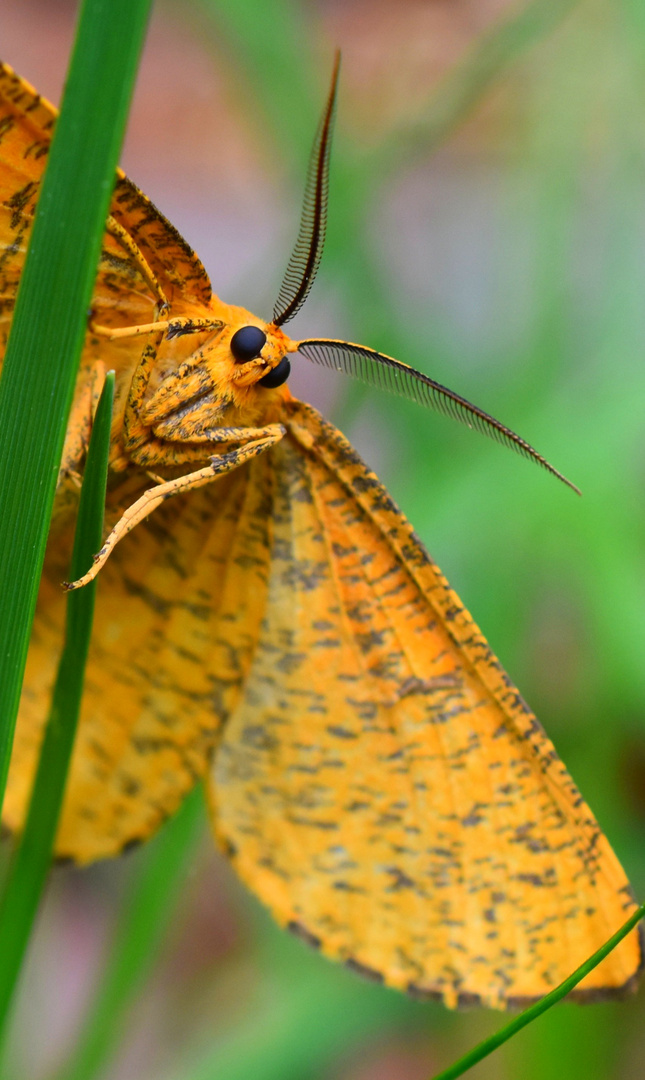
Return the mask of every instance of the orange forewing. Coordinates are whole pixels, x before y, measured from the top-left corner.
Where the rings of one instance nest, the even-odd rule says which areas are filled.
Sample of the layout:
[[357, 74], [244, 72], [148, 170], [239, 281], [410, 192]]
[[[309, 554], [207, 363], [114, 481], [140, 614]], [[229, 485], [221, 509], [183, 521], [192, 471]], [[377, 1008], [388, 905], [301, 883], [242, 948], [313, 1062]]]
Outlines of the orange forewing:
[[[204, 640], [183, 625], [204, 611], [205, 584], [199, 580], [191, 591], [186, 567], [201, 541], [195, 528], [200, 514], [220, 523], [208, 540], [208, 557], [214, 564], [229, 559], [231, 536], [243, 525], [244, 517], [219, 502], [228, 488], [223, 483], [217, 511], [200, 509], [199, 494], [186, 511], [187, 525], [177, 522], [175, 544], [158, 523], [130, 554], [129, 572], [115, 571], [100, 600], [79, 732], [57, 844], [58, 852], [83, 862], [120, 852], [126, 845], [149, 836], [206, 770], [217, 724], [211, 706], [213, 682], [201, 649], [212, 655], [212, 631]], [[13, 829], [23, 820], [62, 639], [66, 603], [59, 583], [67, 576], [70, 545], [69, 517], [77, 502], [77, 482], [68, 475], [82, 464], [104, 369], [116, 369], [115, 438], [119, 433], [131, 379], [142, 349], [140, 340], [109, 341], [88, 329], [66, 441], [53, 525], [25, 681], [2, 820]], [[93, 298], [93, 320], [107, 327], [136, 325], [153, 319], [161, 290], [176, 314], [199, 307], [211, 299], [210, 283], [202, 265], [179, 234], [125, 176], [119, 172]], [[6, 65], [0, 65], [0, 363], [4, 353], [17, 289], [57, 111]], [[134, 467], [125, 478], [113, 476], [108, 517], [150, 482]], [[183, 509], [179, 502], [169, 510], [173, 529]], [[171, 350], [180, 358], [187, 347], [180, 339]], [[231, 495], [233, 507], [239, 504], [237, 488]], [[129, 228], [122, 238], [123, 220]]]
[[[102, 573], [83, 709], [57, 842], [58, 853], [86, 863], [149, 836], [199, 778], [207, 773], [214, 831], [245, 881], [293, 932], [364, 974], [421, 995], [441, 997], [449, 1005], [478, 1001], [498, 1007], [545, 994], [621, 925], [635, 905], [624, 873], [548, 739], [481, 635], [379, 482], [336, 430], [282, 388], [271, 395], [272, 416], [287, 427], [285, 440], [243, 469], [193, 493], [170, 500], [117, 549]], [[146, 324], [167, 304], [169, 316], [229, 319], [196, 256], [152, 204], [120, 173], [113, 201], [93, 305], [93, 320], [105, 328]], [[6, 337], [55, 111], [7, 68], [0, 68], [0, 320]], [[60, 512], [41, 591], [3, 817], [10, 829], [21, 828], [62, 635], [68, 525]], [[117, 368], [116, 445], [142, 339], [107, 340], [89, 329], [65, 452], [58, 507], [74, 501], [67, 474], [81, 464], [103, 367]], [[588, 976], [577, 993], [583, 998], [633, 987], [642, 958], [636, 932]], [[112, 478], [108, 512], [115, 519], [149, 482], [134, 462]], [[164, 344], [160, 373], [174, 370], [192, 346], [182, 339]]]
[[[274, 449], [271, 491], [272, 544], [267, 609], [243, 700], [224, 728], [214, 761], [210, 794], [216, 828], [243, 879], [270, 906], [277, 918], [329, 955], [386, 982], [420, 995], [442, 997], [449, 1005], [479, 1001], [496, 1007], [546, 994], [599, 947], [635, 907], [621, 866], [538, 722], [513, 687], [482, 636], [374, 474], [369, 471], [341, 434], [309, 407], [294, 401], [288, 409], [290, 438]], [[640, 963], [638, 937], [633, 935], [584, 981], [580, 993], [628, 983]]]

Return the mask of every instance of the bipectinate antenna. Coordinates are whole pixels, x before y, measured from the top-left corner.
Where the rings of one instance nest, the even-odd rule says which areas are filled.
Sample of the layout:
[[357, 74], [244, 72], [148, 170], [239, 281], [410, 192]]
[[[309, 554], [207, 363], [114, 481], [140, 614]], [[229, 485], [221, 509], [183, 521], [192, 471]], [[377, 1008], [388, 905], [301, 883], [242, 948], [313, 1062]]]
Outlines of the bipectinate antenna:
[[386, 355], [361, 345], [332, 339], [306, 339], [295, 344], [299, 352], [313, 362], [359, 379], [368, 384], [394, 393], [415, 403], [433, 408], [487, 435], [540, 465], [579, 494], [579, 489], [552, 465], [525, 440], [486, 412], [459, 395], [412, 368]]
[[[485, 434], [537, 463], [579, 494], [579, 489], [554, 467], [525, 440], [479, 407], [420, 372], [391, 357], [361, 345], [332, 339], [311, 338], [293, 343], [299, 352], [313, 362], [344, 373], [419, 404], [433, 408]], [[325, 235], [331, 138], [335, 111], [340, 59], [337, 51], [329, 94], [314, 143], [310, 160], [298, 237], [283, 280], [273, 314], [273, 321], [276, 326], [284, 324], [298, 312], [309, 294], [321, 259]], [[269, 373], [268, 387], [280, 385], [288, 377], [288, 365], [284, 373]]]
[[337, 51], [329, 94], [312, 149], [307, 176], [299, 233], [283, 279], [273, 313], [273, 323], [279, 326], [290, 320], [303, 305], [313, 284], [322, 255], [326, 227], [329, 173], [329, 162], [341, 53]]

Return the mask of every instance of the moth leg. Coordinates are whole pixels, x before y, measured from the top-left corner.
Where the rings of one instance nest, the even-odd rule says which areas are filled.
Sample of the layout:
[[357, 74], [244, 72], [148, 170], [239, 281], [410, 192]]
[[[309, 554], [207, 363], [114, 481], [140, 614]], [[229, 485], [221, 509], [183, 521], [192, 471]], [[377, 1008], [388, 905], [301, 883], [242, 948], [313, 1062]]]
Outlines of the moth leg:
[[[164, 326], [186, 321], [177, 319], [166, 323], [160, 322], [152, 325], [156, 330], [153, 337], [146, 344], [132, 378], [123, 420], [123, 444], [121, 448], [124, 467], [132, 457], [136, 459], [136, 450], [150, 440], [150, 425], [143, 422], [140, 417], [143, 411], [143, 403], [148, 387], [151, 374], [155, 366], [158, 349], [163, 339]], [[112, 468], [119, 467], [116, 461], [111, 461]], [[210, 326], [216, 325], [210, 320]]]
[[241, 443], [266, 437], [275, 430], [276, 424], [271, 424], [260, 427], [237, 426], [231, 427], [206, 427], [204, 419], [200, 419], [198, 411], [192, 416], [186, 417], [179, 421], [173, 417], [163, 421], [155, 422], [152, 429], [154, 436], [164, 440], [202, 444], [231, 442], [236, 443]]
[[69, 476], [78, 475], [79, 467], [88, 447], [92, 424], [105, 379], [105, 365], [99, 360], [90, 365], [82, 368], [79, 374], [76, 391], [69, 417], [59, 475], [59, 486]]
[[150, 323], [121, 327], [105, 327], [90, 320], [90, 329], [92, 333], [113, 340], [129, 337], [134, 337], [156, 331], [164, 331], [169, 339], [186, 334], [221, 329], [224, 324], [221, 320], [209, 318], [197, 319], [186, 316], [163, 320], [156, 320]]
[[161, 437], [157, 438], [157, 424], [145, 442], [132, 450], [126, 445], [125, 450], [132, 455], [128, 460], [130, 464], [134, 462], [145, 470], [148, 474], [160, 466], [173, 467], [207, 462], [210, 458], [208, 447], [213, 444], [230, 443], [246, 444], [250, 441], [271, 437], [279, 426], [274, 423], [258, 428], [250, 427], [211, 428], [205, 432], [201, 425], [194, 428], [188, 425], [179, 427], [175, 421], [174, 430], [171, 422], [168, 426], [168, 435], [164, 425], [158, 425], [162, 432]]
[[105, 367], [102, 361], [84, 361], [77, 376], [73, 401], [70, 412], [62, 455], [56, 483], [56, 494], [52, 517], [52, 528], [56, 531], [65, 527], [74, 517], [77, 509], [83, 463], [86, 456], [93, 420], [105, 379]]
[[157, 298], [157, 306], [160, 311], [166, 311], [169, 306], [167, 299], [155, 274], [135, 242], [127, 231], [110, 215], [106, 224], [106, 232], [112, 236], [130, 256], [143, 278]]
[[94, 579], [105, 564], [116, 544], [167, 499], [175, 495], [202, 487], [266, 451], [284, 436], [286, 430], [281, 424], [274, 424], [271, 434], [215, 457], [203, 468], [178, 478], [158, 484], [156, 487], [146, 490], [138, 500], [126, 509], [118, 523], [112, 530], [95, 558], [94, 565], [84, 576], [71, 583], [65, 583], [65, 587], [70, 590], [80, 588]]
[[71, 469], [67, 471], [67, 477], [78, 491], [80, 492], [82, 485], [82, 475], [78, 472]]
[[117, 446], [117, 452], [110, 458], [110, 467], [118, 471], [123, 470], [131, 463], [132, 453], [149, 440], [149, 428], [142, 423], [138, 416], [149, 383], [150, 377], [156, 361], [158, 349], [164, 334], [158, 331], [146, 344], [133, 374], [123, 419], [123, 431], [122, 438]]

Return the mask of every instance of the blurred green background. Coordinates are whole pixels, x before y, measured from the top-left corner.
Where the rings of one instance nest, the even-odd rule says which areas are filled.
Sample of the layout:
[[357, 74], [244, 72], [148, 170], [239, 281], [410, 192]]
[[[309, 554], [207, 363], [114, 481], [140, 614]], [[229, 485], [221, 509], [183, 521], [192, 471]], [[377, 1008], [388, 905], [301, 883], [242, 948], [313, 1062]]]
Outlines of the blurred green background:
[[[296, 232], [306, 160], [337, 44], [344, 50], [339, 116], [333, 157], [328, 246], [314, 292], [297, 324], [297, 333], [347, 337], [393, 354], [464, 395], [518, 431], [583, 489], [582, 500], [535, 467], [445, 419], [300, 363], [292, 389], [338, 423], [387, 484], [546, 727], [614, 845], [640, 897], [645, 894], [645, 497], [645, 204], [645, 7], [636, 0], [537, 0], [525, 5], [490, 0], [166, 0], [154, 13], [124, 155], [124, 167], [198, 250], [221, 297], [268, 315]], [[54, 873], [18, 1000], [3, 1077], [126, 1080], [425, 1080], [501, 1025], [503, 1016], [480, 1011], [454, 1014], [363, 983], [277, 931], [215, 853], [202, 825], [189, 818], [172, 838], [113, 864]], [[557, 1007], [469, 1074], [478, 1080], [632, 1080], [645, 1074], [645, 1017], [642, 993], [624, 1004]], [[60, 96], [76, 7], [64, 0], [3, 0], [3, 57], [55, 102]], [[116, 949], [114, 934], [127, 955], [83, 1053], [82, 1018]], [[155, 938], [150, 929], [157, 903], [166, 910]]]

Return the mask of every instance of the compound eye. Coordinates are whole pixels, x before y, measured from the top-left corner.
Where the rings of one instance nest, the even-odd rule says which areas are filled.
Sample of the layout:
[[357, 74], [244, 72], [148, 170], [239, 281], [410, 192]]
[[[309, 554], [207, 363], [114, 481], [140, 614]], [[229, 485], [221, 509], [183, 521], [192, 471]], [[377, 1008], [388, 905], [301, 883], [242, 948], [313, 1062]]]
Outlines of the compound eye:
[[259, 385], [269, 388], [275, 388], [281, 386], [288, 378], [290, 374], [291, 368], [290, 362], [287, 357], [283, 357], [277, 366], [261, 379], [258, 382]]
[[258, 357], [267, 339], [265, 334], [259, 327], [250, 325], [240, 328], [232, 337], [230, 343], [230, 348], [234, 358], [237, 363], [245, 363]]

